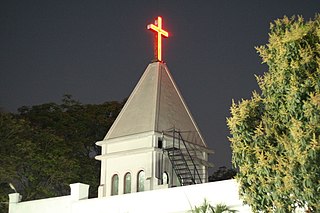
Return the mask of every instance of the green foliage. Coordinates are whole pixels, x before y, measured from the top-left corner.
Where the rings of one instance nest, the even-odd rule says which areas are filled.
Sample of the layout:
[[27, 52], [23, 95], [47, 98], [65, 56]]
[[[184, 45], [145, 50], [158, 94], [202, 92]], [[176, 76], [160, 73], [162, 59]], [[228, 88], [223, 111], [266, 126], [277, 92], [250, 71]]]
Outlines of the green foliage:
[[316, 212], [320, 211], [320, 117], [320, 16], [316, 15], [315, 19], [305, 22], [302, 17], [283, 18], [275, 21], [272, 25], [268, 44], [257, 49], [261, 56], [264, 63], [268, 65], [269, 71], [262, 76], [256, 77], [262, 93], [253, 92], [252, 100], [243, 100], [237, 104], [233, 103], [231, 109], [231, 116], [227, 121], [232, 136], [230, 140], [233, 153], [233, 163], [240, 171], [237, 178], [240, 183], [240, 193], [245, 202], [249, 204], [255, 212], [259, 211], [266, 212], [292, 212], [296, 206], [307, 207], [309, 211]]
[[209, 176], [209, 182], [219, 181], [224, 180], [226, 180], [234, 178], [234, 177], [237, 173], [237, 171], [233, 169], [228, 169], [224, 166], [220, 167], [219, 168], [219, 169], [213, 173], [213, 174]]
[[235, 213], [238, 211], [236, 210], [231, 210], [227, 205], [223, 204], [217, 204], [214, 208], [213, 206], [213, 211], [211, 212], [216, 213]]
[[[20, 139], [19, 134], [23, 132], [23, 122], [15, 120], [11, 115], [0, 112], [0, 157], [1, 155], [0, 162], [0, 213], [8, 212], [7, 208], [8, 208], [8, 193], [15, 193], [10, 188], [8, 183], [15, 178], [17, 178], [16, 167], [17, 155], [16, 157], [17, 151], [16, 149], [11, 149], [12, 144], [21, 144], [22, 142], [21, 137]], [[11, 155], [11, 161], [9, 158]]]
[[[82, 182], [90, 185], [90, 197], [97, 196], [97, 188], [99, 184], [100, 168], [99, 162], [93, 158], [99, 152], [99, 148], [95, 145], [95, 141], [102, 140], [108, 130], [122, 107], [122, 103], [116, 102], [108, 102], [98, 105], [84, 105], [72, 99], [71, 96], [65, 96], [61, 104], [50, 103], [29, 107], [21, 107], [18, 114], [0, 113], [0, 182], [1, 186], [8, 186], [8, 183], [12, 183], [23, 197], [23, 200], [30, 200], [56, 196], [67, 195], [69, 192], [69, 183]], [[12, 192], [9, 187], [2, 187], [6, 190], [0, 190], [0, 202], [4, 203], [8, 201], [7, 194]]]
[[191, 213], [233, 213], [238, 212], [235, 210], [231, 210], [227, 205], [223, 204], [217, 204], [215, 207], [213, 206], [205, 199], [203, 203], [199, 206], [195, 206], [195, 208], [191, 210]]

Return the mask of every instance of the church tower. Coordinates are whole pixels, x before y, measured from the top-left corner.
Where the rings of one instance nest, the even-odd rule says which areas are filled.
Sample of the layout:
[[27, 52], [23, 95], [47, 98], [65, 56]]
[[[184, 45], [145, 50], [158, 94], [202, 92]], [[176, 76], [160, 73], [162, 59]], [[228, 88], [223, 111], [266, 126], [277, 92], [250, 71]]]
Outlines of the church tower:
[[98, 197], [102, 197], [178, 186], [202, 183], [207, 182], [207, 168], [211, 164], [207, 161], [210, 151], [207, 147], [194, 120], [183, 99], [165, 63], [159, 62], [150, 63], [115, 121], [105, 137], [102, 141], [96, 143], [102, 147], [102, 154], [95, 158], [101, 161], [101, 177]]
[[161, 53], [161, 40], [162, 36], [168, 37], [169, 33], [162, 29], [162, 18], [158, 17], [154, 24], [147, 25], [147, 29], [153, 30], [156, 34], [155, 45], [155, 62], [149, 64], [135, 88], [104, 139], [96, 144], [102, 147], [102, 153], [96, 159], [101, 161], [101, 174], [100, 185], [98, 191], [98, 197], [102, 197], [179, 186], [203, 183], [208, 180], [207, 169], [210, 165], [208, 161], [208, 155], [211, 151], [207, 147], [205, 142], [168, 69], [166, 65], [162, 62]]

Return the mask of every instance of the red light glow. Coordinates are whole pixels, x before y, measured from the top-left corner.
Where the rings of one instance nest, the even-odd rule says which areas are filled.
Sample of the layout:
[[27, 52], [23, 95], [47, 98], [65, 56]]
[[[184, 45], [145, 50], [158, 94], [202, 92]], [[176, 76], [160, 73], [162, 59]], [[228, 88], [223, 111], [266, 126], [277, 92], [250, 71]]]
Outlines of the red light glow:
[[162, 17], [159, 16], [155, 21], [155, 24], [151, 24], [147, 25], [147, 29], [155, 31], [157, 34], [156, 33], [157, 42], [155, 42], [156, 48], [155, 52], [155, 56], [158, 61], [162, 61], [162, 36], [167, 37], [169, 36], [169, 33], [166, 31], [162, 29]]

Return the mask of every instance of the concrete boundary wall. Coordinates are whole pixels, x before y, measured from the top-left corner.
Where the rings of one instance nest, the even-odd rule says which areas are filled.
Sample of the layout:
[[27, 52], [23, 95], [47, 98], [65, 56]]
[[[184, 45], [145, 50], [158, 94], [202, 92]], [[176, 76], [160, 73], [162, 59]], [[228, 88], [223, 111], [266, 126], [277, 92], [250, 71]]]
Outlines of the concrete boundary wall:
[[70, 196], [46, 199], [26, 202], [14, 203], [10, 202], [10, 213], [64, 213], [86, 213], [90, 212], [97, 213], [139, 213], [143, 212], [164, 213], [178, 213], [187, 212], [193, 208], [202, 204], [205, 198], [213, 206], [222, 203], [239, 212], [251, 212], [248, 206], [244, 206], [238, 195], [238, 185], [235, 180], [228, 180], [224, 181], [221, 181], [209, 183], [164, 189], [121, 195], [101, 198], [87, 199], [81, 195], [79, 199], [73, 199], [79, 197], [76, 193], [82, 193], [88, 190], [88, 186], [83, 184], [73, 186], [79, 190], [73, 190]]
[[43, 199], [31, 201], [16, 203], [9, 202], [9, 213], [49, 213], [53, 212], [60, 213], [71, 213], [71, 207], [70, 203], [71, 199], [70, 195], [68, 196], [57, 197], [53, 198]]

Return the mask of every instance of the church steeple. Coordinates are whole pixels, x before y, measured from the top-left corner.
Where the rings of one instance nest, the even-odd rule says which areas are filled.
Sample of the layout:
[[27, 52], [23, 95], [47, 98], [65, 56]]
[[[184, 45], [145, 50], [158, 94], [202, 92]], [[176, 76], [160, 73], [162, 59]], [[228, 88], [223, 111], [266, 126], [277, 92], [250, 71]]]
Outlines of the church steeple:
[[207, 178], [207, 167], [211, 165], [207, 161], [210, 150], [208, 150], [199, 130], [172, 77], [166, 65], [161, 62], [154, 62], [149, 64], [114, 123], [103, 140], [96, 143], [102, 147], [102, 154], [95, 159], [101, 160], [101, 184], [99, 188], [99, 197], [163, 188], [201, 183], [206, 182]]
[[207, 168], [211, 164], [207, 162], [210, 151], [207, 147], [202, 136], [166, 65], [162, 62], [161, 53], [161, 36], [168, 37], [169, 33], [162, 29], [162, 18], [159, 16], [155, 23], [146, 27], [157, 32], [155, 46], [157, 50], [155, 52], [156, 62], [149, 64], [114, 123], [103, 140], [95, 143], [102, 147], [102, 153], [96, 159], [101, 161], [101, 174], [100, 185], [98, 191], [98, 196], [100, 197], [171, 187], [202, 183], [207, 181]]

